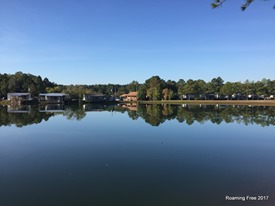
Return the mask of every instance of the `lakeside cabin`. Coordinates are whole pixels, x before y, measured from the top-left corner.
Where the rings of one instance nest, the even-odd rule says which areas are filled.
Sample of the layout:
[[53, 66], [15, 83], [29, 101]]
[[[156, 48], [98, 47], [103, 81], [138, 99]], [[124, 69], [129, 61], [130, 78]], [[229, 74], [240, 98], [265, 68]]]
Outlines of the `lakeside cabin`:
[[183, 96], [182, 94], [182, 99], [185, 100], [194, 100], [195, 99], [195, 95], [193, 94], [184, 94]]
[[26, 100], [25, 101], [31, 100], [31, 94], [29, 93], [8, 93], [7, 96], [7, 100], [11, 100], [11, 101], [13, 100], [20, 101], [24, 100], [22, 101]]
[[106, 100], [105, 95], [101, 94], [83, 94], [83, 99], [81, 100], [88, 102], [101, 102], [105, 100], [105, 98]]
[[42, 93], [40, 94], [39, 95], [39, 102], [43, 102], [50, 103], [60, 104], [64, 103], [66, 94], [60, 93]]
[[119, 97], [124, 101], [137, 101], [137, 92], [131, 92], [127, 94], [123, 94]]

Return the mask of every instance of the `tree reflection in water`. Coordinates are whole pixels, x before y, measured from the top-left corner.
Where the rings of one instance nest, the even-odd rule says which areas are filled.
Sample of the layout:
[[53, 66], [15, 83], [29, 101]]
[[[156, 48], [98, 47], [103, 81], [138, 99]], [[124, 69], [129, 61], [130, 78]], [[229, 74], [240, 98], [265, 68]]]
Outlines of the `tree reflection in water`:
[[38, 124], [42, 122], [43, 120], [47, 122], [49, 118], [55, 115], [56, 114], [52, 113], [39, 112], [39, 107], [37, 106], [32, 106], [27, 112], [24, 107], [21, 111], [20, 109], [22, 108], [16, 108], [16, 110], [12, 109], [9, 110], [9, 113], [7, 107], [1, 106], [0, 107], [0, 127], [3, 126], [9, 126], [14, 125], [17, 127], [21, 127], [34, 124]]
[[221, 124], [222, 122], [229, 123], [237, 122], [237, 123], [246, 125], [255, 124], [259, 124], [262, 126], [266, 126], [275, 125], [275, 107], [259, 106], [243, 106], [221, 105], [182, 105], [153, 104], [149, 105], [139, 105], [137, 112], [137, 115], [153, 126], [157, 126], [166, 121], [166, 120], [170, 120], [175, 119], [179, 122], [186, 122], [186, 124], [191, 125], [195, 122], [201, 123], [202, 124], [206, 122], [210, 121], [215, 124]]
[[275, 107], [265, 106], [244, 106], [222, 105], [177, 105], [161, 104], [139, 105], [131, 106], [123, 105], [103, 105], [99, 104], [93, 105], [90, 104], [86, 105], [77, 104], [75, 105], [67, 105], [63, 107], [59, 106], [57, 110], [52, 109], [49, 111], [41, 110], [41, 106], [32, 105], [30, 109], [25, 108], [21, 110], [18, 108], [14, 109], [0, 106], [0, 126], [9, 126], [14, 125], [18, 127], [41, 123], [43, 120], [46, 121], [51, 117], [58, 115], [63, 115], [69, 120], [77, 120], [79, 121], [85, 117], [87, 112], [104, 111], [126, 113], [133, 120], [142, 119], [147, 123], [153, 126], [158, 126], [168, 120], [176, 120], [180, 123], [184, 122], [188, 125], [191, 125], [196, 122], [203, 124], [210, 121], [214, 124], [229, 123], [235, 122], [241, 124], [247, 125], [256, 124], [263, 126], [275, 126]]

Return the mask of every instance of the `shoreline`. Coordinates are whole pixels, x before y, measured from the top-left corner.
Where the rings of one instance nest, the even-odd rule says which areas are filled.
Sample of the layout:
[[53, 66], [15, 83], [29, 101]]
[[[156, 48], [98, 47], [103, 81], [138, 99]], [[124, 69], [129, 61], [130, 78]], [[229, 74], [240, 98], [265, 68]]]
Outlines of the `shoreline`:
[[213, 105], [242, 105], [265, 106], [275, 106], [275, 100], [160, 100], [156, 101], [137, 101], [137, 103], [144, 104], [194, 104]]
[[[248, 105], [259, 106], [275, 106], [275, 100], [160, 100], [150, 101], [146, 101], [140, 100], [142, 101], [121, 101], [116, 103], [123, 104], [170, 104], [174, 105], [183, 104], [192, 104], [213, 105], [245, 105], [250, 106]], [[10, 105], [10, 101], [6, 100], [0, 100], [0, 105], [5, 106]], [[102, 102], [102, 105], [103, 104], [107, 102]], [[101, 103], [97, 102], [97, 104], [101, 104]], [[28, 104], [26, 105], [30, 105], [32, 104]]]

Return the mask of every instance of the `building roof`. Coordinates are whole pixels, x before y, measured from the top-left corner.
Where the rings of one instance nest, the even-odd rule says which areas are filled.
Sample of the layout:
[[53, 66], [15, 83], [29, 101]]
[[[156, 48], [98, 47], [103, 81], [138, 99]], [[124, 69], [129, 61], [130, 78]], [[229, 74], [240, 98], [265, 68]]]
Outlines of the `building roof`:
[[66, 96], [66, 94], [60, 93], [40, 93], [39, 96], [53, 96], [57, 97], [62, 96]]
[[127, 94], [123, 94], [119, 96], [122, 97], [135, 96], [136, 97], [137, 96], [137, 92], [131, 92]]
[[13, 96], [21, 96], [30, 95], [30, 93], [8, 93], [8, 95]]

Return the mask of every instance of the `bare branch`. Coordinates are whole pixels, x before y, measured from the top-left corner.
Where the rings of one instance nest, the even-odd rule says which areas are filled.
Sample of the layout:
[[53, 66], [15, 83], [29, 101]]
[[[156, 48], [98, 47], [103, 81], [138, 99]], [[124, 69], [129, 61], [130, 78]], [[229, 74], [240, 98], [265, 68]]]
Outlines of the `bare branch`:
[[[212, 4], [211, 2], [211, 7], [214, 9], [222, 6], [222, 4], [227, 0], [213, 0]], [[254, 0], [245, 0], [245, 3], [242, 4], [241, 9], [243, 11], [245, 11], [250, 5]], [[275, 5], [274, 4], [273, 9], [275, 9]], [[270, 1], [268, 0], [262, 0], [265, 1]]]
[[212, 8], [216, 8], [222, 6], [222, 4], [227, 0], [214, 0], [214, 1], [211, 5]]

